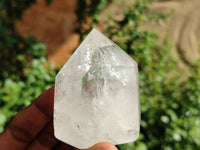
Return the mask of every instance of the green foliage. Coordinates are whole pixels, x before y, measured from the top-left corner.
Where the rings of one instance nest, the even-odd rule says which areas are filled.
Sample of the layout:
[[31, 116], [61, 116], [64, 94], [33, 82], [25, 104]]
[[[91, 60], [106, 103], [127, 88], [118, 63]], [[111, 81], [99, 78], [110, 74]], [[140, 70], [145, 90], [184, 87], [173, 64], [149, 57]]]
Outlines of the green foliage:
[[[19, 59], [18, 60], [18, 55], [24, 55], [28, 56], [32, 58], [37, 58], [38, 56], [42, 56], [45, 52], [45, 48], [39, 51], [35, 50], [33, 46], [31, 45], [37, 44], [36, 40], [34, 37], [30, 36], [24, 37], [19, 34], [15, 27], [15, 25], [16, 21], [20, 20], [22, 17], [23, 12], [33, 4], [37, 1], [35, 0], [1, 0], [0, 3], [0, 67], [1, 65], [0, 70], [1, 74], [0, 75], [0, 79], [2, 80], [11, 74], [18, 74], [18, 77], [24, 77], [23, 70], [25, 64]], [[48, 3], [52, 0], [46, 0], [47, 4]]]
[[[28, 105], [40, 94], [45, 90], [54, 84], [54, 80], [56, 73], [55, 71], [52, 71], [52, 65], [48, 67], [44, 67], [44, 63], [46, 62], [46, 48], [45, 44], [40, 42], [36, 42], [35, 38], [29, 35], [26, 37], [21, 36], [18, 32], [15, 27], [15, 23], [21, 18], [24, 11], [34, 3], [37, 1], [35, 0], [1, 0], [0, 3], [0, 67], [0, 106], [0, 132], [2, 132], [4, 128], [11, 118], [20, 110]], [[47, 4], [51, 0], [46, 0]]]
[[111, 2], [111, 0], [88, 0], [90, 1], [84, 0], [78, 0], [78, 7], [76, 11], [78, 27], [76, 28], [76, 32], [80, 34], [80, 40], [82, 40], [90, 30], [97, 25], [99, 20], [100, 14], [100, 13], [107, 5], [107, 4]]
[[47, 68], [45, 68], [43, 64], [47, 61], [44, 57], [39, 58], [41, 59], [36, 59], [32, 60], [32, 62], [28, 64], [26, 68], [24, 68], [25, 72], [25, 78], [22, 80], [13, 80], [9, 78], [5, 79], [5, 81], [0, 81], [0, 128], [0, 132], [2, 132], [6, 124], [13, 116], [23, 108], [27, 106], [45, 90], [49, 88], [53, 85], [54, 85], [54, 81], [56, 74], [56, 72], [52, 71], [52, 65], [51, 65]]
[[200, 73], [200, 67], [198, 61], [195, 68], [188, 77], [181, 72], [180, 72], [175, 63], [177, 63], [170, 53], [171, 43], [166, 41], [160, 44], [157, 41], [159, 37], [156, 33], [149, 31], [141, 30], [141, 26], [145, 23], [159, 19], [165, 19], [165, 16], [151, 14], [149, 10], [151, 3], [147, 0], [136, 0], [135, 4], [128, 9], [124, 14], [124, 18], [120, 21], [113, 18], [109, 19], [112, 23], [107, 24], [107, 29], [106, 33], [123, 49], [138, 62], [140, 87], [141, 111], [141, 131], [139, 139], [133, 143], [121, 145], [118, 146], [120, 150], [153, 150], [161, 149], [165, 150], [180, 149], [190, 150], [195, 149], [200, 149]]
[[[197, 61], [189, 76], [186, 76], [176, 68], [176, 62], [170, 53], [171, 46], [169, 42], [157, 43], [158, 35], [153, 32], [139, 29], [143, 23], [160, 19], [166, 19], [162, 15], [159, 17], [150, 13], [149, 9], [151, 3], [147, 0], [136, 0], [135, 4], [124, 13], [124, 17], [121, 21], [111, 18], [112, 23], [107, 25], [107, 32], [112, 39], [133, 58], [138, 62], [139, 71], [141, 106], [141, 131], [140, 136], [136, 142], [117, 146], [122, 150], [154, 150], [161, 149], [165, 150], [180, 149], [191, 150], [200, 149], [200, 71], [200, 62]], [[0, 133], [10, 119], [20, 110], [28, 105], [43, 91], [53, 85], [56, 72], [51, 69], [52, 67], [45, 68], [43, 65], [46, 61], [45, 57], [45, 44], [36, 42], [36, 39], [30, 36], [24, 37], [20, 36], [15, 27], [15, 21], [20, 19], [25, 9], [35, 2], [35, 0], [19, 0], [17, 1], [5, 0], [0, 1], [0, 63], [1, 67], [0, 82]], [[99, 0], [95, 1], [89, 0], [86, 1], [78, 0], [78, 21], [80, 21], [80, 26], [77, 31], [83, 36], [87, 33], [92, 26], [98, 23], [99, 13], [108, 4], [106, 0]], [[84, 28], [87, 19], [91, 20], [89, 27]], [[32, 61], [26, 61], [30, 56]]]

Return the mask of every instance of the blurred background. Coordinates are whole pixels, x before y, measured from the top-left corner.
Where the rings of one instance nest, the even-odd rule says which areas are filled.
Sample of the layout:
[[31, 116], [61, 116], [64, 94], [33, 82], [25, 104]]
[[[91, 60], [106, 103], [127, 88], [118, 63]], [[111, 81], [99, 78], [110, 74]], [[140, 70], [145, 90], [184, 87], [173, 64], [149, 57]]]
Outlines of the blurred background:
[[45, 90], [54, 84], [55, 77], [57, 72], [68, 59], [76, 48], [92, 28], [96, 27], [115, 42], [133, 58], [138, 62], [139, 71], [141, 106], [141, 131], [140, 136], [136, 142], [117, 146], [121, 150], [195, 150], [200, 149], [200, 0], [93, 0], [20, 0], [16, 1], [12, 0], [4, 0], [0, 2], [0, 132], [2, 132], [6, 126], [16, 113], [28, 105]]

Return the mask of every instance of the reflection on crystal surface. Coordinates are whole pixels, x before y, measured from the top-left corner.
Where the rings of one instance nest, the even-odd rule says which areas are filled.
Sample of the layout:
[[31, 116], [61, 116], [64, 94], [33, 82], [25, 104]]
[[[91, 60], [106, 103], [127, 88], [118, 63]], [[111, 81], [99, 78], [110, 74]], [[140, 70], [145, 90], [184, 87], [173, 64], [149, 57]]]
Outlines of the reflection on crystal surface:
[[55, 136], [62, 141], [81, 149], [89, 147], [100, 142], [109, 142], [115, 144], [127, 143], [136, 140], [139, 134], [139, 124], [140, 118], [139, 101], [138, 78], [137, 64], [127, 54], [111, 41], [98, 31], [94, 29], [82, 43], [61, 70], [56, 77], [55, 90], [54, 113], [54, 122]]

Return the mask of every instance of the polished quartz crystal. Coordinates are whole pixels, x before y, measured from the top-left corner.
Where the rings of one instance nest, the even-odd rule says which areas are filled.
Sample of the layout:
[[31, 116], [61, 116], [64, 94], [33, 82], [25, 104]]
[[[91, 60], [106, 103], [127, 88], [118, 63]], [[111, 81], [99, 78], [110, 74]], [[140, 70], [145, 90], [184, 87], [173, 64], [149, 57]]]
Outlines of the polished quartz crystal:
[[137, 63], [114, 43], [97, 30], [93, 29], [56, 76], [55, 87], [54, 110], [54, 129], [56, 138], [64, 142], [80, 149], [87, 148], [99, 142], [109, 142], [115, 144], [121, 144], [135, 141], [139, 135], [140, 113], [139, 92]]

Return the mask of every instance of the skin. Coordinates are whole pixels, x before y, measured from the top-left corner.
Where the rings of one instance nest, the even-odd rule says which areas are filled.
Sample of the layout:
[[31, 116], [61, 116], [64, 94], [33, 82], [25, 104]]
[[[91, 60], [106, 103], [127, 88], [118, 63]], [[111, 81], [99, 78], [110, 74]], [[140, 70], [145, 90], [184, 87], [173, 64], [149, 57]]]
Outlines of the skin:
[[[41, 94], [32, 104], [21, 111], [16, 115], [7, 127], [1, 135], [0, 133], [0, 146], [1, 150], [53, 150], [78, 150], [78, 149], [71, 146], [63, 143], [55, 138], [54, 136], [53, 123], [52, 118], [53, 120], [53, 109], [54, 91], [54, 87], [52, 87]], [[117, 148], [112, 144], [108, 143], [104, 142], [106, 143], [100, 143], [93, 146], [88, 149], [89, 150], [117, 150]]]

